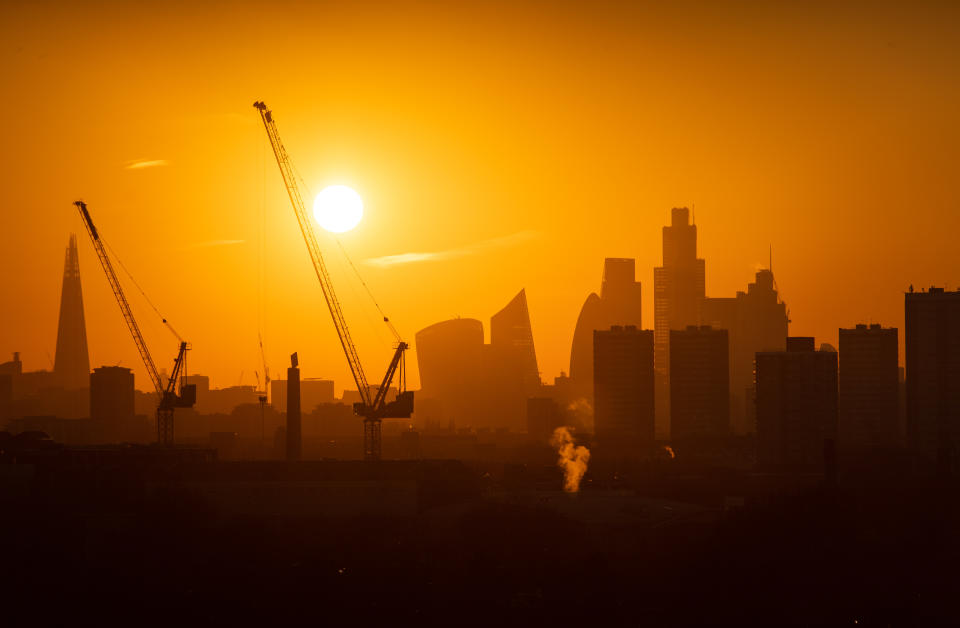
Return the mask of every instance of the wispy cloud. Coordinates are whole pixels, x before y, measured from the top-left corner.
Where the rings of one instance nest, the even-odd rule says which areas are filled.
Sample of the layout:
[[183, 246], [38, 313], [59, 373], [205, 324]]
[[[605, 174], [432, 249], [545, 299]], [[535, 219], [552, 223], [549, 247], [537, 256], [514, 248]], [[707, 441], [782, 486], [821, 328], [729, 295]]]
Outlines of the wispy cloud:
[[208, 240], [210, 241], [205, 241], [193, 243], [189, 248], [198, 248], [222, 246], [241, 244], [245, 243], [245, 240]]
[[167, 160], [159, 159], [161, 160], [135, 160], [127, 163], [125, 167], [127, 169], [139, 169], [169, 165]]
[[535, 231], [521, 231], [516, 233], [477, 242], [460, 248], [429, 252], [411, 252], [366, 259], [365, 264], [380, 267], [387, 267], [404, 264], [447, 260], [476, 254], [491, 249], [513, 246], [537, 237], [539, 233]]

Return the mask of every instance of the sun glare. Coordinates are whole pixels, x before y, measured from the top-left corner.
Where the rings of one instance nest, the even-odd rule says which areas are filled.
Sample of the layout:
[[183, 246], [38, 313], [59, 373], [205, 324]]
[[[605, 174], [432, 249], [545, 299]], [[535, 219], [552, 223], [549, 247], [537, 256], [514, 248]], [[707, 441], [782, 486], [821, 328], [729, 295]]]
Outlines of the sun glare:
[[363, 202], [359, 194], [350, 187], [342, 185], [333, 185], [325, 188], [316, 196], [314, 204], [314, 218], [325, 230], [335, 233], [344, 233], [354, 228], [361, 221], [363, 214]]

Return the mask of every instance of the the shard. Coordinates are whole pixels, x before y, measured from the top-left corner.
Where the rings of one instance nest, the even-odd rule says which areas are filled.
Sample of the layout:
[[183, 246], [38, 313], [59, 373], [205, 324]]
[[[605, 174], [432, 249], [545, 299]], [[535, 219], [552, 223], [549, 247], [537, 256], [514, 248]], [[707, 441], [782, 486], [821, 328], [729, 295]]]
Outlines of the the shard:
[[89, 387], [90, 370], [80, 275], [76, 234], [71, 234], [66, 252], [59, 317], [54, 372], [57, 385], [65, 389], [80, 389]]

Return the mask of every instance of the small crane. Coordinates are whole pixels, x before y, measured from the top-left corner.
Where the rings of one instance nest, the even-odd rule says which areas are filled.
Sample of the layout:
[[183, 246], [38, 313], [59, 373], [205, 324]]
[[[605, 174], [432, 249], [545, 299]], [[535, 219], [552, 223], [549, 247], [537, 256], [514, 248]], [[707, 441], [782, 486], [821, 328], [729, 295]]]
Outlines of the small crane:
[[190, 350], [190, 345], [182, 339], [164, 318], [163, 321], [179, 341], [179, 351], [169, 378], [166, 383], [157, 369], [140, 331], [103, 243], [90, 215], [85, 202], [77, 200], [74, 204], [78, 209], [123, 316], [149, 376], [159, 397], [156, 414], [157, 418], [157, 438], [160, 445], [171, 446], [174, 441], [174, 409], [180, 407], [192, 407], [196, 400], [196, 386], [181, 383], [180, 392], [176, 392], [176, 386], [182, 372], [185, 373], [186, 351]]
[[[300, 192], [294, 167], [280, 138], [272, 113], [261, 100], [252, 105], [259, 111], [306, 245], [349, 367], [362, 400], [354, 404], [354, 413], [364, 419], [364, 460], [377, 461], [381, 456], [381, 419], [386, 418], [409, 418], [413, 411], [413, 391], [406, 391], [405, 364], [404, 353], [408, 347], [407, 343], [399, 339], [392, 359], [378, 389], [374, 395], [368, 383], [339, 302], [336, 295]], [[399, 392], [396, 399], [388, 402], [386, 396], [399, 368]], [[389, 321], [385, 316], [383, 321], [389, 325]]]
[[[265, 442], [265, 406], [268, 401], [268, 391], [271, 380], [269, 374], [269, 369], [266, 360], [262, 339], [262, 335], [258, 337], [264, 375], [263, 389], [258, 396], [258, 400], [261, 414], [261, 447], [263, 447]], [[258, 388], [259, 386], [259, 375], [258, 377]]]
[[271, 380], [263, 346], [262, 335], [258, 338], [259, 342], [259, 347], [261, 355], [264, 377], [263, 393], [261, 396], [261, 405], [265, 404], [269, 393], [268, 391]]

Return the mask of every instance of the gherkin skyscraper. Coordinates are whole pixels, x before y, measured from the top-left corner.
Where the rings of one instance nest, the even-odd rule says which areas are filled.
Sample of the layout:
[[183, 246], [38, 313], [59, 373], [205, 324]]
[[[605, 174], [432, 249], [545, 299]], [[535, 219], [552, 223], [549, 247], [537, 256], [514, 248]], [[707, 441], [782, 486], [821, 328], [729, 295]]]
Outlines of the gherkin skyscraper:
[[54, 371], [57, 384], [66, 389], [77, 389], [89, 387], [89, 362], [76, 235], [71, 233], [66, 253], [60, 307]]

